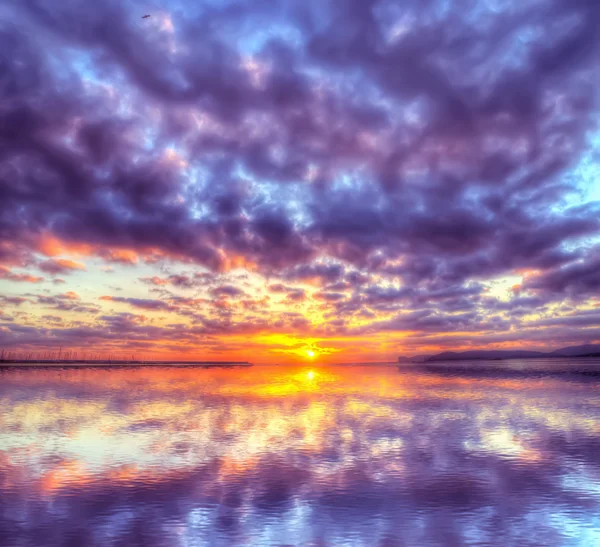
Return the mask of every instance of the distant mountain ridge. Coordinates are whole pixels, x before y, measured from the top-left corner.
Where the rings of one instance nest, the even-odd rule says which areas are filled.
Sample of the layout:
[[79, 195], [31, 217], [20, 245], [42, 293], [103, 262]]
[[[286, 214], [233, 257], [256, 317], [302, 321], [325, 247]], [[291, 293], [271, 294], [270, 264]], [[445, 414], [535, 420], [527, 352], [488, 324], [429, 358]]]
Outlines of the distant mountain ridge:
[[465, 360], [492, 360], [546, 358], [573, 357], [600, 356], [600, 344], [588, 344], [577, 346], [571, 346], [547, 352], [520, 350], [472, 350], [461, 352], [456, 352], [448, 351], [433, 355], [398, 356], [398, 362], [423, 362], [442, 361]]
[[600, 344], [585, 344], [587, 345], [574, 346], [562, 348], [551, 352], [552, 355], [561, 356], [578, 356], [585, 355], [596, 354], [600, 353]]

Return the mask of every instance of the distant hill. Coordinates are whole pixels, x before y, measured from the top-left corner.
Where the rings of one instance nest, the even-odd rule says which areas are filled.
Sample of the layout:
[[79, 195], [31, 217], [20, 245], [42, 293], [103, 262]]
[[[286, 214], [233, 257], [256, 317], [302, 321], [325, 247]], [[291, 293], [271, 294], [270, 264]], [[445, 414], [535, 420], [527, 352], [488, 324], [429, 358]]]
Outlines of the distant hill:
[[432, 357], [429, 355], [417, 355], [413, 356], [402, 356], [398, 357], [398, 362], [425, 362], [428, 358]]
[[411, 357], [402, 356], [398, 358], [398, 362], [422, 362], [443, 361], [466, 360], [493, 360], [547, 358], [572, 357], [600, 356], [600, 344], [587, 344], [589, 345], [574, 346], [558, 349], [551, 352], [546, 352], [519, 350], [471, 350], [463, 352], [444, 352], [430, 356], [424, 355], [419, 355]]
[[547, 354], [535, 351], [513, 350], [470, 350], [472, 351], [458, 352], [445, 352], [429, 357], [426, 361], [469, 360], [492, 359], [531, 358], [536, 358], [545, 357]]
[[600, 344], [588, 344], [586, 345], [574, 346], [562, 348], [551, 352], [551, 355], [562, 356], [579, 356], [583, 355], [596, 354], [600, 353]]

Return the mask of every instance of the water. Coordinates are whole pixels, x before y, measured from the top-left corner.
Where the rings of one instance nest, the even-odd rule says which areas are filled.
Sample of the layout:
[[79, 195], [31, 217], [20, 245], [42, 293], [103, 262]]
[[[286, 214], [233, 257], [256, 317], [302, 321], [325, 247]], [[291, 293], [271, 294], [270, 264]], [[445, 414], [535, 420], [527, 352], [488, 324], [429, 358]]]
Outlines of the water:
[[577, 546], [600, 546], [600, 377], [582, 371], [581, 361], [552, 361], [527, 372], [532, 362], [497, 363], [491, 373], [477, 373], [477, 364], [440, 366], [435, 370], [406, 367], [254, 367], [249, 369], [129, 368], [112, 370], [74, 369], [3, 370], [0, 374], [0, 545], [9, 547], [74, 546], [301, 546]]

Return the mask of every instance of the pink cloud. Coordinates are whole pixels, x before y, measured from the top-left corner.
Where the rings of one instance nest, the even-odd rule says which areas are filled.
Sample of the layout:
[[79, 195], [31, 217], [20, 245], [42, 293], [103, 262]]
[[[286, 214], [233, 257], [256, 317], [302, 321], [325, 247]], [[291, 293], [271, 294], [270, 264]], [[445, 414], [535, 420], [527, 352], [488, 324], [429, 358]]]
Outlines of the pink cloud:
[[52, 275], [63, 274], [67, 274], [77, 270], [85, 271], [86, 269], [85, 264], [68, 259], [59, 259], [54, 258], [41, 262], [38, 266], [41, 270]]
[[152, 276], [154, 277], [142, 277], [138, 279], [144, 283], [153, 285], [158, 286], [166, 285], [169, 284], [169, 279], [163, 278], [161, 278], [157, 276]]
[[43, 277], [34, 276], [29, 274], [16, 273], [12, 271], [12, 270], [5, 266], [0, 266], [0, 279], [5, 279], [11, 281], [18, 282], [39, 283], [45, 280]]

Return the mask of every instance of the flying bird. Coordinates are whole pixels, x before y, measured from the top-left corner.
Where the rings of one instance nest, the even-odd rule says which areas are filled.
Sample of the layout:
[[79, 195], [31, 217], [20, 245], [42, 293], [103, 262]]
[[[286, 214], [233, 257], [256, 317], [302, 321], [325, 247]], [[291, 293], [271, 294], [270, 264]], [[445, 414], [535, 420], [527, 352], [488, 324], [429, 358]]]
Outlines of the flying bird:
[[148, 15], [145, 15], [141, 18], [144, 19], [151, 17], [151, 16], [147, 14]]

